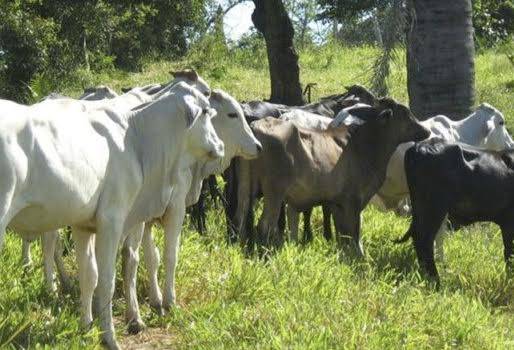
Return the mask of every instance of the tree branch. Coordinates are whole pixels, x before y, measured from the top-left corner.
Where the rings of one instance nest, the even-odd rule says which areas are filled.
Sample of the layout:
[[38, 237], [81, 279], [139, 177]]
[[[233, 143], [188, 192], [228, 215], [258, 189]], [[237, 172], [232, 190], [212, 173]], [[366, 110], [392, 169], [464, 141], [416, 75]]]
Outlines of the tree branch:
[[[222, 15], [224, 16], [232, 9], [238, 5], [245, 2], [250, 1], [248, 0], [235, 0], [235, 1], [230, 3], [227, 7], [228, 8], [223, 9]], [[209, 19], [207, 23], [207, 28], [210, 28], [213, 23], [215, 22], [218, 15], [218, 13], [217, 13]]]

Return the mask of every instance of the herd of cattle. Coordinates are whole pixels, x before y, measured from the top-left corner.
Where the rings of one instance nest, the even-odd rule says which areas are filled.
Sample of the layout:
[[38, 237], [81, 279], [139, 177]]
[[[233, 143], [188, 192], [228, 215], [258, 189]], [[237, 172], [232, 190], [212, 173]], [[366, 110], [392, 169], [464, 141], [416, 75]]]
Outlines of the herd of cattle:
[[[87, 327], [93, 320], [93, 305], [100, 322], [103, 342], [110, 348], [118, 348], [114, 333], [112, 310], [117, 249], [122, 246], [124, 292], [127, 304], [126, 319], [129, 331], [135, 333], [144, 327], [139, 311], [136, 289], [136, 279], [140, 244], [143, 249], [150, 281], [149, 302], [158, 313], [175, 305], [175, 269], [177, 264], [180, 233], [187, 208], [199, 200], [204, 179], [214, 174], [222, 174], [226, 182], [224, 193], [228, 240], [239, 241], [250, 251], [280, 246], [284, 242], [286, 216], [291, 240], [298, 240], [299, 212], [304, 214], [304, 239], [311, 239], [310, 216], [314, 206], [323, 206], [325, 238], [331, 239], [333, 218], [337, 245], [343, 252], [365, 256], [360, 237], [362, 211], [370, 201], [384, 209], [411, 210], [412, 222], [408, 231], [398, 242], [412, 238], [420, 266], [429, 278], [439, 281], [434, 259], [434, 241], [443, 235], [448, 219], [454, 227], [478, 221], [492, 221], [501, 226], [507, 266], [513, 254], [514, 214], [514, 143], [506, 129], [503, 115], [491, 105], [483, 104], [464, 120], [455, 121], [440, 115], [418, 122], [407, 107], [389, 98], [378, 98], [361, 86], [355, 85], [342, 94], [325, 97], [316, 103], [294, 107], [259, 101], [240, 103], [224, 91], [214, 90], [194, 70], [175, 72], [171, 83], [134, 88], [120, 95], [106, 87], [87, 90], [79, 100], [55, 95], [29, 106], [0, 99], [0, 248], [8, 226], [24, 238], [23, 258], [30, 261], [30, 241], [42, 235], [45, 276], [50, 290], [56, 290], [54, 264], [63, 288], [70, 282], [63, 265], [57, 229], [71, 225], [78, 266], [81, 295], [82, 323]], [[165, 286], [161, 293], [157, 273], [161, 257], [150, 230], [155, 222], [164, 228]], [[255, 228], [252, 208], [259, 197], [263, 197], [263, 212]], [[438, 239], [437, 252], [442, 254], [442, 241]]]

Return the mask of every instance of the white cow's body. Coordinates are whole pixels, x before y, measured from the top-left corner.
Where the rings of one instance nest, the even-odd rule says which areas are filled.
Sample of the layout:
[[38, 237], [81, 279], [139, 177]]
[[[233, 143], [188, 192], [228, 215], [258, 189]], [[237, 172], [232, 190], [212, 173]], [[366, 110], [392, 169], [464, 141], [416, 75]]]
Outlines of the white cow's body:
[[299, 126], [310, 129], [322, 130], [326, 130], [333, 119], [327, 117], [297, 109], [283, 114], [278, 118], [280, 119], [290, 121]]
[[110, 99], [119, 96], [114, 90], [107, 86], [102, 85], [97, 87], [85, 89], [83, 94], [78, 98], [81, 100], [90, 100], [92, 101], [97, 100]]
[[[126, 113], [138, 106], [155, 100], [169, 92], [175, 85], [181, 82], [185, 83], [197, 89], [204, 95], [210, 95], [210, 86], [198, 75], [192, 76], [188, 75], [178, 74], [169, 84], [164, 87], [159, 89], [159, 92], [151, 95], [148, 92], [153, 88], [161, 85], [154, 84], [139, 88], [134, 88], [122, 95], [118, 95], [108, 87], [100, 87], [93, 90], [89, 91], [89, 98], [85, 100], [78, 100], [67, 98], [48, 99], [36, 104], [29, 106], [20, 105], [11, 101], [4, 100], [0, 100], [0, 105], [5, 112], [0, 114], [0, 118], [4, 115], [16, 115], [27, 111], [36, 109], [49, 114], [64, 108], [70, 113], [73, 111], [77, 112], [90, 111], [105, 108], [109, 108], [119, 113]], [[62, 258], [62, 251], [59, 244], [58, 235], [58, 231], [52, 231], [44, 234], [43, 244], [45, 277], [49, 290], [56, 291], [54, 267], [54, 259], [59, 273], [59, 278], [63, 289], [69, 289], [69, 279], [65, 270]], [[30, 241], [32, 237], [26, 236], [23, 241], [22, 258], [24, 264], [27, 265], [31, 263], [30, 251]], [[100, 100], [103, 95], [104, 99]], [[84, 94], [81, 99], [86, 95]]]
[[[217, 137], [205, 112], [209, 110], [209, 103], [200, 93], [184, 84], [179, 84], [173, 91], [138, 111], [129, 114], [117, 113], [109, 109], [79, 112], [73, 107], [69, 111], [65, 109], [26, 109], [26, 114], [0, 117], [0, 248], [3, 242], [5, 229], [8, 225], [23, 235], [52, 230], [71, 224], [77, 245], [84, 324], [92, 321], [91, 306], [92, 294], [98, 277], [97, 295], [103, 339], [109, 347], [117, 348], [112, 321], [111, 301], [114, 285], [114, 271], [117, 246], [124, 233], [138, 228], [140, 223], [162, 216], [170, 200], [181, 154], [185, 148], [192, 156], [202, 159], [208, 155], [221, 157], [223, 145]], [[98, 273], [95, 265], [91, 232], [96, 232], [96, 254]]]

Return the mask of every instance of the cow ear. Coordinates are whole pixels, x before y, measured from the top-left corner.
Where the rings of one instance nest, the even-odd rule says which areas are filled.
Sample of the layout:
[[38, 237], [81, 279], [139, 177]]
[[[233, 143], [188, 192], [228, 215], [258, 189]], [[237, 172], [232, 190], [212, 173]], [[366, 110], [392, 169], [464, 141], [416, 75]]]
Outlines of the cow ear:
[[217, 90], [213, 90], [212, 92], [211, 90], [211, 93], [210, 97], [214, 100], [218, 102], [221, 102], [222, 98], [222, 97], [221, 93]]
[[392, 110], [390, 109], [386, 109], [381, 112], [380, 113], [378, 117], [383, 120], [391, 118], [393, 115]]
[[484, 127], [483, 136], [486, 140], [487, 139], [495, 127], [493, 118], [490, 118], [485, 124]]
[[488, 120], [486, 124], [487, 131], [487, 135], [488, 134], [494, 130], [495, 126], [494, 119], [492, 118]]
[[184, 98], [185, 106], [185, 113], [186, 127], [189, 128], [193, 125], [194, 121], [202, 114], [202, 108], [196, 104], [194, 97], [190, 95], [186, 95]]
[[186, 73], [189, 80], [193, 81], [197, 81], [199, 78], [199, 76], [197, 72], [193, 69], [189, 70], [187, 70]]

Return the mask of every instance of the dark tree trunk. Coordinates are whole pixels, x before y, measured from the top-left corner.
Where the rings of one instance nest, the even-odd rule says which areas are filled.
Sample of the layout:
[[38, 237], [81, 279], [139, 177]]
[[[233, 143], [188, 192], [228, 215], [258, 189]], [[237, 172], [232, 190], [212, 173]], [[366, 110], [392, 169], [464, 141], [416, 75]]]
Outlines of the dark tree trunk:
[[270, 101], [290, 105], [301, 105], [304, 103], [299, 76], [298, 56], [293, 46], [294, 30], [290, 19], [281, 0], [254, 0], [255, 5], [255, 9], [252, 15], [252, 20], [255, 26], [264, 36], [266, 43], [271, 82], [271, 94]]
[[443, 114], [454, 119], [460, 119], [469, 114], [474, 103], [474, 49], [471, 0], [408, 0], [409, 17], [407, 54], [408, 88], [411, 109], [418, 118], [425, 119], [437, 114]]

